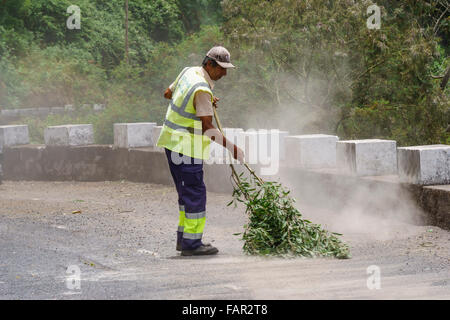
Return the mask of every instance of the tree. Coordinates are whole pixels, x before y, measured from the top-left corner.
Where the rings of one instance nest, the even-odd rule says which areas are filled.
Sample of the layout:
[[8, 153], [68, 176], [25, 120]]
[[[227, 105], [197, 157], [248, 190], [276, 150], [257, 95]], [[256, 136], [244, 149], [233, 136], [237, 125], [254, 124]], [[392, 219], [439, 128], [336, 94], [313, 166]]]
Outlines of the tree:
[[[234, 51], [239, 51], [239, 56], [251, 56], [255, 62], [249, 61], [256, 85], [263, 96], [268, 94], [271, 113], [289, 114], [286, 129], [301, 131], [328, 131], [352, 138], [367, 138], [374, 137], [395, 138], [402, 144], [431, 143], [445, 142], [448, 113], [448, 97], [442, 96], [436, 99], [436, 85], [429, 75], [431, 66], [436, 56], [438, 40], [433, 36], [435, 31], [434, 17], [439, 13], [437, 1], [423, 2], [411, 0], [397, 1], [377, 1], [382, 13], [382, 26], [380, 30], [369, 30], [366, 26], [366, 10], [371, 1], [322, 0], [313, 1], [277, 0], [267, 1], [247, 0], [225, 0], [224, 5], [224, 33], [230, 36], [230, 42], [235, 44]], [[426, 12], [432, 16], [423, 21], [422, 12]]]

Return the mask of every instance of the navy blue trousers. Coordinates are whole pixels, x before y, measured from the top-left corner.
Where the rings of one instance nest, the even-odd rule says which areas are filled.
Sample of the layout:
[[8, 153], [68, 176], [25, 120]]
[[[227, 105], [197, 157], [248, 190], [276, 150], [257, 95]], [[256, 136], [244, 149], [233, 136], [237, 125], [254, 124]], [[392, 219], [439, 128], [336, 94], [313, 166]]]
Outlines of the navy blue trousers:
[[203, 179], [203, 163], [201, 159], [196, 159], [185, 156], [167, 149], [165, 149], [171, 174], [178, 194], [178, 202], [180, 210], [180, 221], [177, 232], [177, 241], [181, 242], [182, 250], [192, 250], [198, 247], [202, 244], [201, 240], [204, 226], [206, 207], [206, 188]]

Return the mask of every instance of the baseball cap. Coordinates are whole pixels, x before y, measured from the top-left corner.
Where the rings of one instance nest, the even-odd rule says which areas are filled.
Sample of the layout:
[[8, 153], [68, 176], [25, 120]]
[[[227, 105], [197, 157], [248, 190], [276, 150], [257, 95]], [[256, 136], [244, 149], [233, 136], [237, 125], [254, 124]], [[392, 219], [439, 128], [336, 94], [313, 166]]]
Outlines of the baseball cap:
[[208, 51], [207, 56], [215, 60], [221, 67], [226, 68], [232, 68], [236, 67], [230, 62], [230, 55], [229, 51], [225, 48], [221, 46], [215, 46]]

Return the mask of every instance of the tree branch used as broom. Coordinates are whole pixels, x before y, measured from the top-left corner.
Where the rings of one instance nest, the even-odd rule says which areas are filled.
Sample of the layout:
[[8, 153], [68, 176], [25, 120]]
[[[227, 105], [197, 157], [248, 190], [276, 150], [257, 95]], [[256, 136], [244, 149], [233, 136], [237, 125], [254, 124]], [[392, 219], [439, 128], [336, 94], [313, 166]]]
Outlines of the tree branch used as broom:
[[[241, 192], [244, 196], [247, 201], [251, 200], [250, 199], [250, 196], [242, 186], [242, 183], [232, 163], [230, 161], [230, 166], [232, 173], [232, 177], [236, 186]], [[261, 185], [263, 185], [264, 181], [259, 177], [256, 174], [249, 166], [244, 159], [243, 163], [250, 173], [252, 175], [258, 180]], [[220, 121], [216, 109], [214, 105], [213, 110], [215, 119], [218, 126], [219, 131], [224, 135]], [[250, 226], [247, 223], [246, 231], [244, 232], [248, 232]], [[233, 159], [234, 158], [232, 153], [231, 155]], [[230, 153], [232, 152], [226, 148]]]
[[[256, 175], [255, 171], [250, 168], [248, 164], [247, 164], [244, 159], [243, 165], [247, 168], [251, 175], [252, 175], [261, 183], [259, 184], [264, 184], [264, 182], [260, 177]], [[230, 163], [230, 167], [232, 171], [232, 176], [238, 186], [240, 186], [241, 182], [237, 173], [232, 163]], [[214, 116], [218, 126], [219, 131], [224, 135], [220, 121], [219, 117], [216, 110], [216, 107], [213, 107]], [[227, 149], [230, 153], [231, 153], [231, 151]], [[232, 153], [231, 156], [234, 158]]]

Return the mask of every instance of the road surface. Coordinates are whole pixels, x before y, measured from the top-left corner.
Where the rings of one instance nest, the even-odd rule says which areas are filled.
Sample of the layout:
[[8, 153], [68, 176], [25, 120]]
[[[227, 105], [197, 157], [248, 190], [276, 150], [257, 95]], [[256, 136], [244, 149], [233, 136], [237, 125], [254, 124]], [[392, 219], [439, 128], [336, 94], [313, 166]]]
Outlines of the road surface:
[[450, 299], [450, 232], [435, 227], [414, 225], [396, 221], [380, 224], [375, 229], [359, 224], [357, 228], [346, 228], [340, 219], [340, 213], [310, 207], [297, 203], [305, 217], [345, 233], [343, 239], [350, 245], [352, 258], [347, 260], [317, 258], [313, 259], [299, 258], [291, 259], [255, 257], [243, 255], [241, 239], [232, 233], [241, 232], [246, 220], [243, 207], [226, 207], [232, 196], [225, 194], [208, 193], [207, 218], [204, 240], [220, 248], [218, 256], [198, 257], [182, 257], [174, 250], [178, 215], [175, 189], [168, 186], [121, 181], [113, 182], [16, 182], [6, 181], [0, 187], [0, 299]]

